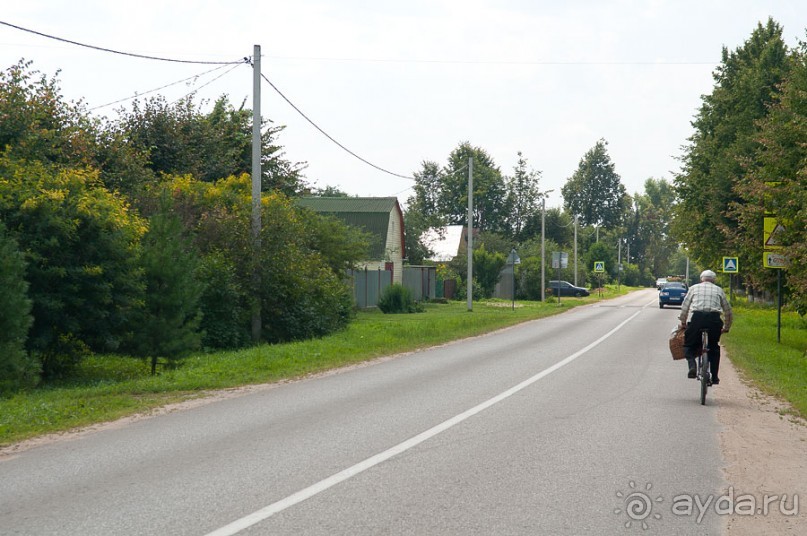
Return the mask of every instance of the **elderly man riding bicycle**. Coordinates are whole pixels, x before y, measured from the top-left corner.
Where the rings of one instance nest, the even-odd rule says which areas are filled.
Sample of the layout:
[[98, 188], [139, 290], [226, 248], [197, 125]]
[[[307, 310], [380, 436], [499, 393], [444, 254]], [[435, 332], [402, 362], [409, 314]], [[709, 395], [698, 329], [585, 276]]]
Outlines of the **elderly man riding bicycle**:
[[[711, 374], [711, 381], [713, 385], [719, 384], [718, 374], [720, 359], [720, 350], [718, 344], [721, 334], [729, 331], [733, 319], [731, 307], [722, 289], [715, 284], [716, 274], [710, 270], [705, 270], [700, 275], [701, 283], [694, 285], [689, 289], [681, 307], [679, 318], [681, 325], [686, 327], [684, 342], [685, 354], [689, 367], [688, 378], [696, 378], [696, 365], [695, 358], [701, 344], [700, 330], [707, 329], [709, 339], [708, 352]], [[721, 312], [724, 318], [721, 320]]]

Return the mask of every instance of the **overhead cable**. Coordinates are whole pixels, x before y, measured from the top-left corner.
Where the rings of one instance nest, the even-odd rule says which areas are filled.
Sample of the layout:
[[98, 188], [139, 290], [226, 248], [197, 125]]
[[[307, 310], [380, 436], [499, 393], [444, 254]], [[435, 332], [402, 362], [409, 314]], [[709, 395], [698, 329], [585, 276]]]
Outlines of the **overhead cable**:
[[137, 58], [177, 63], [194, 64], [223, 65], [245, 62], [246, 58], [233, 61], [224, 62], [220, 61], [205, 61], [189, 60], [160, 57], [139, 54], [127, 52], [86, 44], [47, 34], [26, 28], [0, 20], [0, 24], [50, 39], [100, 51]]
[[175, 100], [169, 104], [174, 104], [179, 101], [197, 92], [201, 89], [209, 85], [228, 74], [235, 69], [242, 65], [241, 63], [237, 63], [232, 65], [229, 69], [212, 79], [196, 88], [192, 91], [181, 97]]
[[276, 92], [299, 114], [323, 135], [349, 154], [366, 164], [380, 171], [396, 177], [408, 180], [415, 180], [413, 177], [396, 173], [383, 168], [365, 159], [349, 149], [342, 144], [326, 132], [320, 127], [304, 113], [281, 92], [266, 76], [261, 73], [261, 76], [272, 88]]
[[[162, 86], [157, 88], [145, 91], [137, 92], [134, 95], [89, 108], [88, 111], [92, 111], [109, 106], [130, 100], [159, 91], [163, 89], [199, 78], [208, 74], [227, 67], [227, 63], [203, 72]], [[230, 72], [233, 69], [240, 64], [236, 64], [234, 67], [195, 90], [196, 91]]]

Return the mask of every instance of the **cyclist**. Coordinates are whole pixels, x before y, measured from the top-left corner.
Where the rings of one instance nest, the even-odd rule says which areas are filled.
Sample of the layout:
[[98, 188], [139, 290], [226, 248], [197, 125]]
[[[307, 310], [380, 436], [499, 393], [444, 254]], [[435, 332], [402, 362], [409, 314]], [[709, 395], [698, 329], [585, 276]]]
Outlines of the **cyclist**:
[[[712, 384], [719, 384], [718, 376], [720, 357], [720, 350], [718, 344], [721, 334], [729, 331], [733, 319], [731, 307], [722, 289], [714, 283], [716, 279], [716, 273], [710, 270], [705, 270], [700, 275], [701, 283], [691, 286], [682, 304], [679, 318], [681, 325], [686, 327], [684, 341], [685, 355], [689, 366], [688, 378], [696, 378], [696, 354], [701, 344], [700, 329], [708, 329], [709, 345], [708, 355], [710, 366]], [[725, 318], [721, 320], [721, 312]]]

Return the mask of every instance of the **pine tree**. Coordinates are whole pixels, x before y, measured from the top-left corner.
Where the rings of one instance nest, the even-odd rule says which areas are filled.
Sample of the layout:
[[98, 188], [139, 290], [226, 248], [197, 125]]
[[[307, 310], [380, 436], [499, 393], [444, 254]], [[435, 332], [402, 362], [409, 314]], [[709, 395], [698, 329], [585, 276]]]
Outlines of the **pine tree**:
[[24, 346], [32, 320], [30, 313], [32, 304], [27, 295], [27, 284], [24, 278], [25, 266], [22, 254], [18, 250], [16, 242], [8, 234], [4, 224], [0, 220], [0, 295], [0, 394], [8, 392], [22, 386], [34, 383], [38, 377], [39, 367], [35, 360], [26, 353]]

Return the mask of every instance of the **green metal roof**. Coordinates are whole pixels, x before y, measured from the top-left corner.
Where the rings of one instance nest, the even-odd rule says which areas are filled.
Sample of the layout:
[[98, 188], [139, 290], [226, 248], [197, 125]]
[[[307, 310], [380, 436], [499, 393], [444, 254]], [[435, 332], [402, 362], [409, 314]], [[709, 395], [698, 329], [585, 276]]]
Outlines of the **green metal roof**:
[[353, 212], [357, 213], [380, 212], [389, 214], [395, 207], [397, 203], [397, 198], [393, 197], [386, 197], [382, 198], [374, 197], [302, 197], [297, 200], [298, 205], [307, 207], [318, 212], [328, 212], [332, 213]]
[[[320, 213], [327, 214], [338, 218], [348, 224], [368, 232], [371, 236], [369, 256], [374, 260], [380, 260], [385, 258], [386, 240], [390, 216], [394, 210], [401, 211], [396, 197], [383, 198], [351, 197], [303, 197], [296, 200], [298, 205]], [[403, 238], [399, 247], [403, 250]]]

